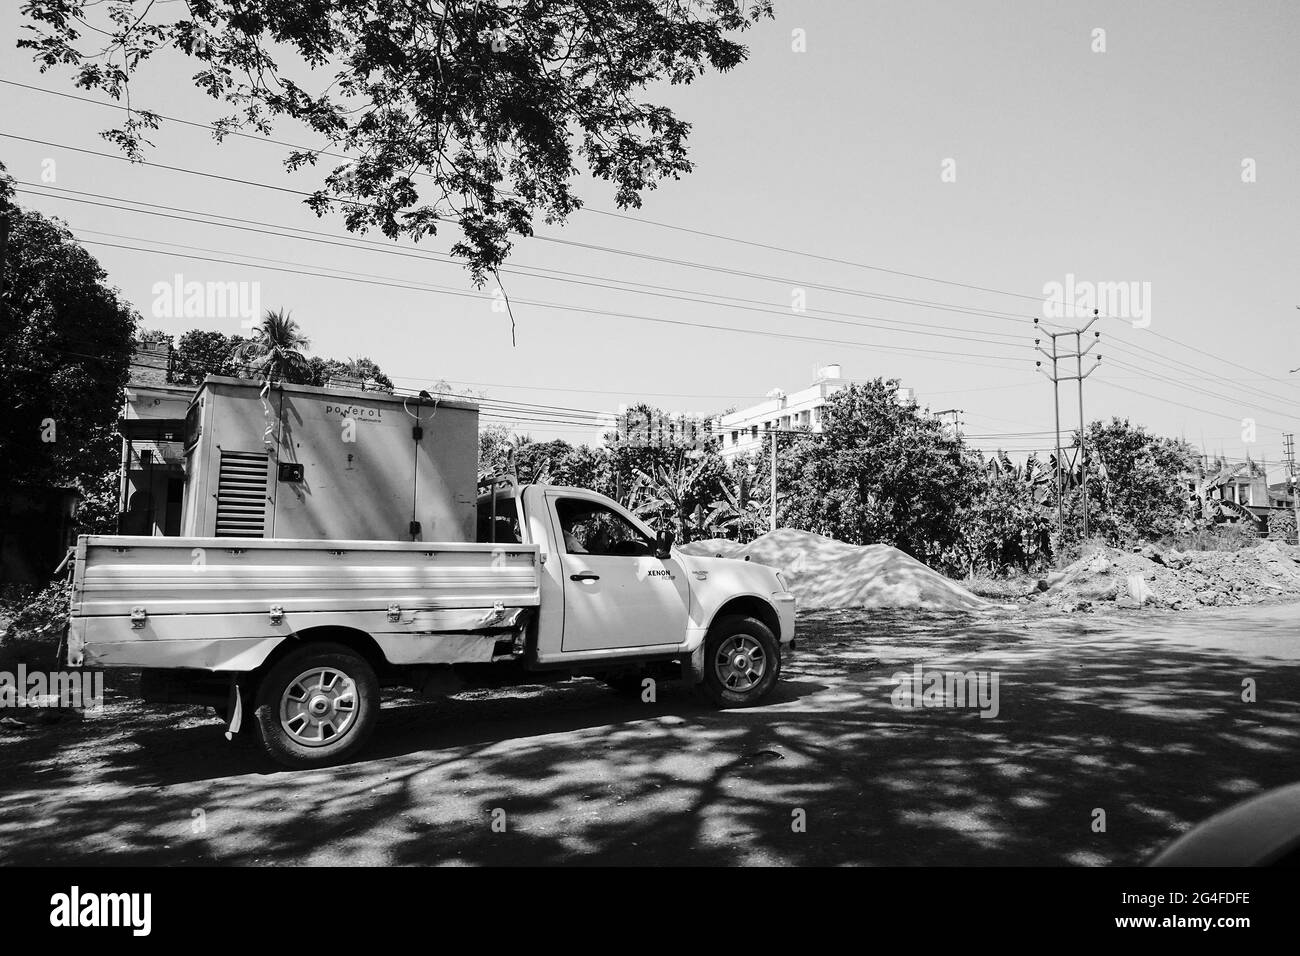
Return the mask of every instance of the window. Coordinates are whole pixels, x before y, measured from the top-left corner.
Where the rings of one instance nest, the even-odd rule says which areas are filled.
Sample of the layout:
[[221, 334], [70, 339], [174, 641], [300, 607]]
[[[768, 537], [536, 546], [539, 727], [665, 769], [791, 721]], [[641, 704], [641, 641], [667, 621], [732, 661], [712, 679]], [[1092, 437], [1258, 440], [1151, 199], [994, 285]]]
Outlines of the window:
[[496, 543], [517, 544], [522, 543], [518, 518], [518, 511], [515, 498], [498, 498], [496, 504], [497, 509], [494, 526], [490, 501], [479, 500], [477, 515], [477, 533], [476, 540], [480, 543]]
[[646, 556], [654, 553], [654, 543], [624, 517], [603, 504], [578, 498], [566, 498], [556, 501], [556, 511], [560, 521], [566, 553], [609, 556]]
[[738, 444], [738, 440], [739, 431], [734, 429], [731, 433], [731, 444], [734, 446]]
[[751, 428], [751, 439], [757, 439], [758, 437], [759, 429], [757, 425], [753, 425]]

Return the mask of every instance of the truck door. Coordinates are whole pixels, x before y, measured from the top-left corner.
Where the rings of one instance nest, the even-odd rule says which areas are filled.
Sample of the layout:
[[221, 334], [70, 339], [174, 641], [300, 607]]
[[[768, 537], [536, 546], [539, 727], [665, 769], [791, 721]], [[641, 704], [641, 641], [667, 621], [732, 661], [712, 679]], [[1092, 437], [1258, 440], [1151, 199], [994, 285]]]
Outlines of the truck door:
[[623, 514], [599, 498], [563, 495], [552, 498], [559, 534], [558, 544], [564, 589], [564, 624], [562, 646], [564, 652], [680, 644], [685, 639], [689, 602], [688, 576], [675, 558], [657, 559], [652, 538]]

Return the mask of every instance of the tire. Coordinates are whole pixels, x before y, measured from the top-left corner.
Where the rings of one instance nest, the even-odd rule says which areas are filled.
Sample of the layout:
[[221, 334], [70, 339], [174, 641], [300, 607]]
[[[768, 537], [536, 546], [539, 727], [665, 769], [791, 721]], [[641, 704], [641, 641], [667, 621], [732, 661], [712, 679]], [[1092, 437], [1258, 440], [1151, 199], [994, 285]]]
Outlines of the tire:
[[762, 701], [776, 687], [781, 667], [779, 643], [770, 629], [760, 620], [746, 615], [730, 615], [715, 621], [705, 640], [704, 661], [704, 677], [700, 687], [703, 694], [714, 706], [721, 708], [752, 706]]
[[364, 747], [377, 722], [380, 700], [378, 682], [373, 669], [363, 657], [343, 645], [324, 643], [300, 647], [272, 666], [259, 683], [253, 719], [261, 747], [272, 760], [289, 768], [310, 768], [342, 762]]

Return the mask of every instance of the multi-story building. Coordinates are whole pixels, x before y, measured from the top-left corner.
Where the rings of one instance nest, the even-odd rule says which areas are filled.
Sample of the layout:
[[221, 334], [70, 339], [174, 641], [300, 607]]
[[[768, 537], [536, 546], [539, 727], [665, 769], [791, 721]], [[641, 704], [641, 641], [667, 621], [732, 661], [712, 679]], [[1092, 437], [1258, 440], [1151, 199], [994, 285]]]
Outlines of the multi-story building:
[[[762, 451], [766, 442], [765, 433], [773, 429], [782, 430], [806, 429], [815, 433], [821, 431], [824, 407], [831, 396], [853, 383], [843, 378], [839, 364], [831, 364], [818, 369], [813, 384], [799, 391], [790, 394], [775, 388], [762, 403], [721, 416], [715, 424], [715, 432], [719, 439], [719, 451], [725, 459]], [[897, 397], [900, 402], [916, 401], [911, 388], [900, 388]]]

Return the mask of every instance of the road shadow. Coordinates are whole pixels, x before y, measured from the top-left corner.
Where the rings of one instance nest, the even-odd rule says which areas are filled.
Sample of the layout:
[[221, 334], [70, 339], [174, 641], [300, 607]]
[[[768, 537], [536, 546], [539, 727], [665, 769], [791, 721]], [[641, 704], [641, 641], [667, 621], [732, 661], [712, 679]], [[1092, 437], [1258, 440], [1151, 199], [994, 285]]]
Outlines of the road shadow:
[[[198, 743], [204, 727], [180, 727], [174, 756], [158, 756], [163, 728], [145, 726], [103, 743], [112, 754], [89, 776], [54, 752], [6, 777], [0, 802], [0, 859], [7, 863], [260, 863], [509, 864], [1074, 865], [1139, 863], [1191, 825], [1251, 794], [1298, 779], [1294, 745], [1300, 728], [1300, 660], [1247, 659], [1222, 648], [1144, 638], [1141, 622], [933, 616], [902, 619], [880, 614], [828, 612], [801, 617], [800, 652], [787, 662], [778, 696], [759, 708], [718, 712], [697, 706], [685, 692], [665, 691], [654, 705], [617, 701], [591, 680], [387, 712], [374, 748], [363, 761], [318, 772], [265, 772]], [[1000, 710], [992, 720], [967, 707], [896, 708], [897, 674], [923, 668], [997, 674]], [[1246, 680], [1254, 681], [1255, 700], [1242, 699]]]

